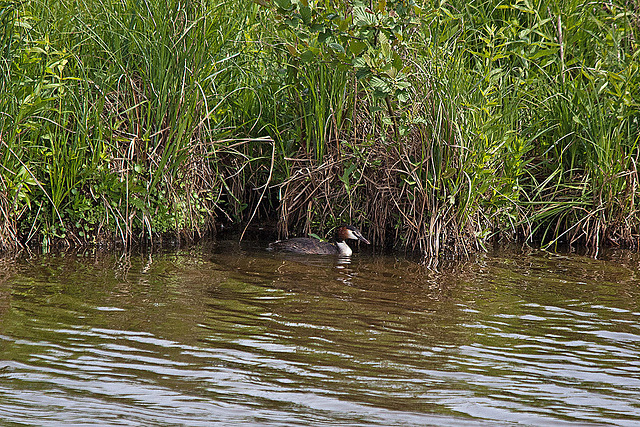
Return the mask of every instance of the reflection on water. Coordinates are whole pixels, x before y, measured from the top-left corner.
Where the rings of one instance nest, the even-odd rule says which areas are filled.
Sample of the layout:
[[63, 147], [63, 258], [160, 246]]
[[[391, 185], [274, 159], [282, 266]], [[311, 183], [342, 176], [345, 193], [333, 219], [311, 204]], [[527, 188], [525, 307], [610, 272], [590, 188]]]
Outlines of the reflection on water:
[[17, 261], [2, 260], [0, 278], [0, 420], [33, 425], [151, 425], [207, 425], [245, 422], [257, 425], [474, 425], [522, 423], [531, 425], [640, 424], [640, 256], [627, 252], [610, 252], [601, 261], [570, 254], [500, 252], [446, 265], [438, 273], [401, 258], [360, 254], [351, 259], [285, 256], [223, 242], [208, 247], [153, 255], [45, 255]]

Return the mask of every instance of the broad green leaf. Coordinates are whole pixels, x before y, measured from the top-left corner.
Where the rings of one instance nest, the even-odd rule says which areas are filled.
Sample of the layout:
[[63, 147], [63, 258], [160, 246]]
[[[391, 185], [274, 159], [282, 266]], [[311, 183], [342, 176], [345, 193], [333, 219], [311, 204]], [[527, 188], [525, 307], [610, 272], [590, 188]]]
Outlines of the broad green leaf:
[[344, 55], [345, 51], [343, 47], [343, 46], [337, 43], [330, 43], [329, 46], [333, 51], [343, 53]]
[[393, 57], [393, 61], [392, 63], [393, 67], [397, 69], [398, 70], [402, 70], [403, 66], [403, 62], [401, 56], [394, 52]]
[[343, 174], [339, 179], [347, 186], [349, 185], [349, 178], [350, 176], [356, 168], [356, 164], [352, 162], [345, 170]]
[[353, 59], [352, 64], [354, 67], [355, 68], [366, 68], [368, 69], [367, 65], [365, 61], [362, 57], [357, 57]]
[[369, 68], [358, 68], [356, 72], [356, 78], [360, 80], [368, 77], [371, 75], [371, 72]]
[[[349, 44], [349, 48], [352, 53], [357, 56], [361, 54], [367, 47], [367, 43], [357, 40], [351, 40]], [[357, 66], [355, 63], [353, 64]]]
[[391, 55], [391, 47], [388, 38], [384, 32], [380, 32], [378, 39], [382, 53], [385, 58], [389, 58]]
[[363, 27], [371, 25], [375, 23], [375, 17], [372, 13], [367, 11], [364, 7], [354, 7], [353, 11], [354, 19], [354, 23], [356, 26]]
[[300, 14], [302, 19], [305, 24], [309, 24], [310, 23], [312, 18], [312, 14], [311, 9], [307, 6], [303, 6], [300, 10]]
[[300, 55], [300, 59], [304, 62], [309, 62], [314, 61], [316, 57], [314, 53], [310, 50], [307, 50]]
[[318, 42], [323, 43], [332, 35], [332, 30], [327, 28], [325, 31], [319, 32], [318, 37]]
[[287, 44], [287, 46], [286, 46], [289, 53], [294, 57], [298, 57], [299, 55], [295, 47], [296, 46], [290, 45], [292, 44]]
[[378, 77], [373, 77], [371, 80], [371, 85], [374, 90], [374, 97], [383, 98], [389, 95], [392, 91], [387, 82], [382, 79]]
[[410, 96], [408, 92], [404, 90], [400, 90], [396, 92], [396, 96], [399, 102], [400, 101], [401, 103], [405, 103], [409, 101], [410, 100]]
[[293, 7], [291, 0], [275, 0], [275, 2], [278, 7], [287, 11], [291, 10]]

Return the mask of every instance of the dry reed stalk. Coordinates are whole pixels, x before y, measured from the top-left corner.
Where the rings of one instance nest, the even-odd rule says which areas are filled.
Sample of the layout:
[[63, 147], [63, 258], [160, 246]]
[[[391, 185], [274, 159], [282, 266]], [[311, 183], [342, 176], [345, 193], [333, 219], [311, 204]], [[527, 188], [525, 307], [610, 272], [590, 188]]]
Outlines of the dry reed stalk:
[[[279, 208], [278, 234], [280, 238], [287, 238], [295, 231], [307, 234], [311, 231], [313, 222], [320, 225], [314, 232], [323, 232], [328, 225], [346, 221], [361, 225], [376, 246], [400, 246], [412, 252], [420, 252], [426, 259], [445, 254], [467, 254], [475, 248], [475, 227], [471, 224], [458, 224], [453, 204], [444, 206], [431, 189], [422, 182], [412, 158], [419, 158], [417, 152], [422, 149], [421, 140], [409, 138], [400, 144], [391, 144], [378, 140], [361, 152], [348, 151], [344, 146], [338, 151], [328, 153], [320, 164], [302, 151], [293, 158], [288, 159], [293, 173], [289, 179], [280, 184], [281, 200]], [[346, 164], [357, 164], [358, 177], [347, 186], [342, 179]], [[355, 142], [350, 147], [359, 147]]]

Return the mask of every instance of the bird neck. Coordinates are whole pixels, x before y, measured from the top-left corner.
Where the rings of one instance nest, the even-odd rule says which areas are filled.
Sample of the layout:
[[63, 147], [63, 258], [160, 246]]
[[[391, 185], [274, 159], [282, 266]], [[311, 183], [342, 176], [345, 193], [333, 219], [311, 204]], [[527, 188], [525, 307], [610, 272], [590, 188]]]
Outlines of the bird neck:
[[339, 254], [343, 256], [351, 256], [353, 252], [352, 251], [352, 250], [343, 239], [342, 241], [338, 241], [336, 242], [336, 246], [338, 249]]

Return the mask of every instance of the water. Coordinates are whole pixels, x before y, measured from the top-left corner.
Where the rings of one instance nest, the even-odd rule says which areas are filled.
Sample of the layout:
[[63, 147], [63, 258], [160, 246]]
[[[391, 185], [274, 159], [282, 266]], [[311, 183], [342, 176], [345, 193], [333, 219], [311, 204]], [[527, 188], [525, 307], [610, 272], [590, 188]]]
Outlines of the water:
[[270, 254], [254, 243], [244, 246], [223, 242], [189, 250], [148, 255], [94, 254], [41, 255], [17, 260], [0, 260], [0, 425], [233, 425], [241, 423], [269, 426], [290, 425], [640, 425], [640, 256], [624, 251], [606, 253], [601, 260], [574, 255], [513, 251], [479, 255], [472, 260], [442, 265], [438, 273], [399, 257], [358, 254], [348, 261], [327, 257], [295, 257]]

